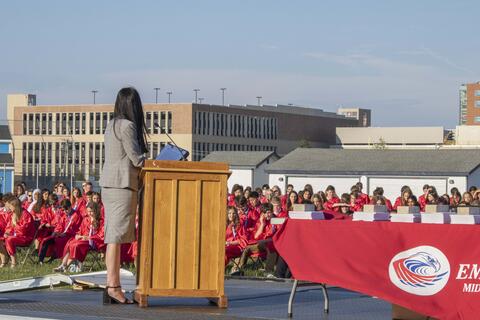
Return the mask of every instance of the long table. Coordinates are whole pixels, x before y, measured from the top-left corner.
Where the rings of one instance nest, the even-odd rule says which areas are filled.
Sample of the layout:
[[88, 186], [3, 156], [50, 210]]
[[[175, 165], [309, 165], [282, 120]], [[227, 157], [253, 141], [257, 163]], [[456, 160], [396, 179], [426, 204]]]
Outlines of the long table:
[[288, 219], [274, 237], [274, 243], [277, 250], [287, 263], [295, 279], [319, 283], [326, 283], [377, 297], [429, 316], [441, 319], [479, 319], [480, 312], [480, 226], [380, 222], [301, 220]]

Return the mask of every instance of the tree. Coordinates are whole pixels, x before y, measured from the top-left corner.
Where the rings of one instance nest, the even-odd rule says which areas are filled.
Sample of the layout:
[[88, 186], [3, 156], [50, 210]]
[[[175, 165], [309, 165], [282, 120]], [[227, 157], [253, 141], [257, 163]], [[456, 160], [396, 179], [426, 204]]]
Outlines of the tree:
[[299, 141], [299, 147], [302, 148], [311, 148], [311, 146], [308, 140], [307, 140], [303, 138]]
[[373, 149], [380, 150], [385, 150], [387, 149], [387, 145], [385, 141], [381, 136], [379, 140], [377, 143], [373, 143], [372, 146]]

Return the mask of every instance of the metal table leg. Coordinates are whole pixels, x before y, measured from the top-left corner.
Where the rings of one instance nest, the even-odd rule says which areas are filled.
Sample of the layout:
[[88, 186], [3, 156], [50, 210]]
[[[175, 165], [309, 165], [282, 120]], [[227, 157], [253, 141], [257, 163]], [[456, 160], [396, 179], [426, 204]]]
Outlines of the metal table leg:
[[288, 316], [290, 319], [293, 315], [292, 306], [293, 308], [293, 302], [296, 292], [296, 291], [298, 284], [298, 280], [294, 280], [290, 295], [288, 305]]
[[324, 313], [329, 313], [329, 298], [326, 286], [327, 285], [323, 284], [321, 285], [324, 297]]
[[[297, 289], [299, 284], [298, 285], [298, 280], [294, 280], [291, 291], [288, 304], [288, 317], [291, 318], [293, 317], [293, 304]], [[324, 313], [329, 313], [329, 298], [326, 286], [325, 284], [320, 284], [324, 298]], [[302, 283], [301, 286], [314, 286], [319, 284], [309, 283]]]

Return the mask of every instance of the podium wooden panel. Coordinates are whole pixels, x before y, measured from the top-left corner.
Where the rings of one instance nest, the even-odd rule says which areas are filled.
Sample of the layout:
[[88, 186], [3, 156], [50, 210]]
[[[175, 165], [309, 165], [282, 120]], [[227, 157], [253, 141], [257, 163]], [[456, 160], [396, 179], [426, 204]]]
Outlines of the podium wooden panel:
[[227, 179], [230, 174], [228, 164], [221, 163], [168, 161], [148, 160], [142, 171], [144, 190], [142, 206], [142, 213], [140, 217], [139, 252], [137, 259], [137, 288], [135, 292], [135, 299], [142, 308], [148, 305], [148, 296], [206, 297], [224, 309], [227, 305], [227, 299], [224, 293], [224, 268]]

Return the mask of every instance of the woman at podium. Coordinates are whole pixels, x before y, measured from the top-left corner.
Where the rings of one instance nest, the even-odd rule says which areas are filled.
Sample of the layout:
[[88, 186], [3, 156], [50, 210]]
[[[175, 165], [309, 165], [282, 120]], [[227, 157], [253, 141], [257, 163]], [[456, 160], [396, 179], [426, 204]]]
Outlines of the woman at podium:
[[107, 284], [103, 297], [103, 304], [117, 303], [122, 304], [129, 304], [133, 302], [126, 298], [121, 290], [120, 277], [120, 255], [122, 243], [132, 243], [135, 239], [135, 216], [137, 205], [137, 194], [139, 187], [139, 172], [144, 163], [145, 155], [148, 151], [146, 140], [146, 128], [144, 118], [143, 108], [140, 97], [136, 89], [130, 87], [121, 89], [118, 93], [115, 104], [113, 118], [107, 125], [104, 138], [105, 152], [105, 161], [99, 183], [102, 188], [102, 196], [105, 209], [105, 244], [107, 244], [106, 256], [107, 276]]

